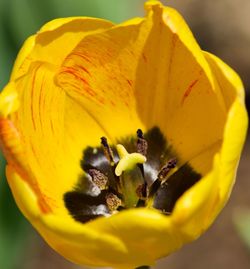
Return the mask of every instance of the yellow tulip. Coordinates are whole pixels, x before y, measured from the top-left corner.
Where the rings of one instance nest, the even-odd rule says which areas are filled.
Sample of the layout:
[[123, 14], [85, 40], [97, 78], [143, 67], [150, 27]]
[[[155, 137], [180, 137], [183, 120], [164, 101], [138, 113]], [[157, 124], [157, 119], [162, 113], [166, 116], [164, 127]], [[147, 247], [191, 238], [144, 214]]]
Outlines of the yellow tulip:
[[170, 254], [185, 244], [197, 238], [210, 226], [229, 198], [247, 128], [247, 116], [244, 104], [244, 90], [238, 75], [217, 57], [201, 50], [183, 19], [174, 9], [163, 6], [159, 1], [149, 1], [145, 4], [147, 13], [145, 18], [135, 18], [117, 25], [101, 19], [78, 17], [54, 20], [43, 26], [39, 32], [27, 39], [16, 60], [10, 81], [0, 95], [0, 143], [7, 161], [6, 175], [17, 204], [23, 213], [53, 249], [74, 263], [92, 266], [111, 266], [115, 268], [133, 268], [145, 265], [152, 265], [157, 259]]

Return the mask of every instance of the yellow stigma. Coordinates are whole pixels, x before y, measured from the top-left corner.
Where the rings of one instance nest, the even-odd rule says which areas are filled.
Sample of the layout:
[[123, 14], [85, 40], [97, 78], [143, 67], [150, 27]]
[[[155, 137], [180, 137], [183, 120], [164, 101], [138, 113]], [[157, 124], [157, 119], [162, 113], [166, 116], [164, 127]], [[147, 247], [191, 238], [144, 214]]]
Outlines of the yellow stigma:
[[9, 83], [4, 89], [0, 95], [0, 117], [7, 118], [8, 115], [14, 112], [18, 109], [19, 104], [18, 95], [13, 82], [11, 83]]
[[146, 162], [146, 157], [139, 153], [128, 153], [124, 146], [120, 144], [119, 144], [116, 146], [120, 160], [117, 165], [115, 171], [116, 176], [120, 176], [124, 171], [132, 170], [136, 165], [137, 164], [142, 164]]

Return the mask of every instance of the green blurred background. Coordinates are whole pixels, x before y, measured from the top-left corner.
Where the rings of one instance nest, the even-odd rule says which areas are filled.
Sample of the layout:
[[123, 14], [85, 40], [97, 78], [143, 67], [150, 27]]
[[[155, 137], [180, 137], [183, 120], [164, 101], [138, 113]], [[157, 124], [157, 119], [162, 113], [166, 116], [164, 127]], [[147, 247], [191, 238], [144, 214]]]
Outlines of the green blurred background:
[[[199, 240], [185, 247], [180, 251], [158, 262], [155, 268], [182, 269], [185, 265], [185, 269], [216, 268], [233, 268], [250, 269], [250, 198], [249, 194], [250, 184], [249, 176], [250, 172], [249, 166], [250, 160], [250, 143], [248, 138], [243, 155], [238, 174], [238, 180], [230, 201], [221, 215], [211, 229]], [[57, 17], [78, 16], [91, 16], [105, 18], [115, 22], [120, 22], [134, 16], [140, 16], [144, 13], [143, 8], [143, 0], [41, 0], [0, 0], [0, 89], [7, 83], [12, 66], [17, 53], [26, 38], [37, 31], [46, 22]], [[250, 69], [250, 55], [249, 51], [250, 39], [250, 0], [226, 0], [220, 1], [202, 0], [170, 0], [162, 2], [178, 9], [186, 19], [202, 48], [218, 55], [238, 71], [243, 80], [247, 90], [247, 104], [249, 109]], [[47, 246], [44, 242], [20, 213], [15, 204], [6, 182], [4, 175], [5, 164], [1, 155], [0, 171], [0, 269], [35, 269], [44, 268], [49, 269], [60, 268], [75, 269], [80, 268], [66, 261]]]

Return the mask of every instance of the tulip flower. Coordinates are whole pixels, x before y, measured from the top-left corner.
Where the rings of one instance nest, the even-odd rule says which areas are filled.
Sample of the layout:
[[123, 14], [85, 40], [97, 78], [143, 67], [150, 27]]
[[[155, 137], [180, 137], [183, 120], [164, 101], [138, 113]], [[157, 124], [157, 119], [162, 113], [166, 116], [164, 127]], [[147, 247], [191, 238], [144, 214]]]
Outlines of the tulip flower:
[[229, 198], [247, 129], [247, 115], [245, 107], [243, 86], [237, 74], [217, 57], [200, 49], [187, 25], [178, 12], [155, 1], [148, 1], [145, 5], [147, 11], [145, 18], [135, 18], [117, 25], [101, 19], [79, 17], [56, 19], [43, 26], [39, 32], [27, 39], [17, 58], [9, 82], [0, 95], [0, 135], [1, 147], [7, 161], [6, 173], [9, 184], [16, 202], [22, 212], [52, 248], [68, 259], [77, 264], [92, 266], [109, 266], [123, 269], [152, 265], [157, 259], [168, 255], [187, 243], [197, 239], [213, 222]]

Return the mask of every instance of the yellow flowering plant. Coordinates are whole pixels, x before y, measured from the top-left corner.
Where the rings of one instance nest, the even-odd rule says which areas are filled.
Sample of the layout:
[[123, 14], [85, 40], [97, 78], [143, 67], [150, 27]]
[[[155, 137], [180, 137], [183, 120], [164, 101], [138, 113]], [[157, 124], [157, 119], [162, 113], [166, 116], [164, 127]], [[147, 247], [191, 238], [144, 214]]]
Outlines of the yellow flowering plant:
[[8, 181], [17, 204], [23, 213], [53, 249], [74, 263], [92, 266], [110, 266], [116, 268], [133, 268], [145, 265], [152, 265], [158, 258], [168, 255], [185, 244], [196, 239], [210, 226], [229, 198], [247, 128], [247, 115], [245, 107], [243, 86], [237, 74], [217, 57], [200, 49], [187, 25], [175, 9], [163, 6], [159, 1], [148, 1], [145, 5], [147, 13], [145, 18], [135, 18], [117, 25], [105, 20], [86, 17], [74, 17], [53, 20], [42, 27], [38, 33], [28, 38], [17, 57], [9, 82], [0, 95], [0, 144], [7, 161], [6, 172]]

